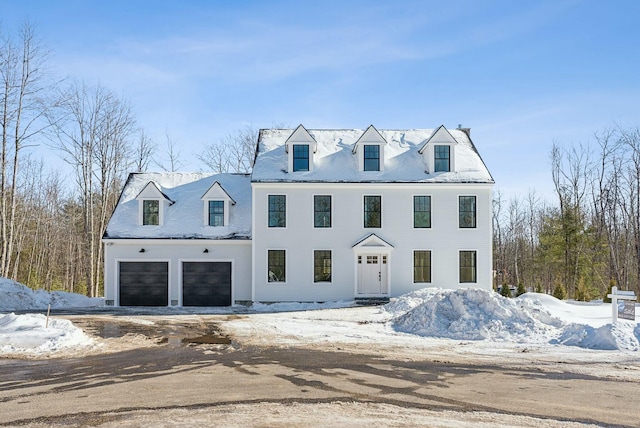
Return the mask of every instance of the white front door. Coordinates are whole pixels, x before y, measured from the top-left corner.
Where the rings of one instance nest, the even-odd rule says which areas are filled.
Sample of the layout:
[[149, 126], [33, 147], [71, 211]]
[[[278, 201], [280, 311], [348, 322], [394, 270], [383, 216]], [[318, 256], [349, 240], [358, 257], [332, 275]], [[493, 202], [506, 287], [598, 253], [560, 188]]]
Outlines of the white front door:
[[388, 293], [387, 280], [388, 280], [387, 269], [387, 255], [377, 254], [364, 254], [358, 256], [358, 294], [365, 295], [383, 295]]

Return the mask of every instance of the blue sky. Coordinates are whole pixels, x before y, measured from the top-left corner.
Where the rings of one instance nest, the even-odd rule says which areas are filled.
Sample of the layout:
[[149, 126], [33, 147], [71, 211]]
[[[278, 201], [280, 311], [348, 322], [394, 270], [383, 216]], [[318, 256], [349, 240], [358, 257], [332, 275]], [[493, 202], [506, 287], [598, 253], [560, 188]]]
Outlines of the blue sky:
[[53, 53], [50, 65], [56, 74], [101, 84], [130, 100], [141, 126], [162, 147], [167, 133], [182, 149], [184, 170], [203, 169], [194, 156], [202, 147], [248, 125], [257, 129], [278, 124], [311, 128], [366, 128], [370, 123], [379, 128], [471, 127], [472, 138], [497, 182], [497, 186], [505, 195], [525, 195], [531, 187], [552, 198], [549, 153], [552, 143], [569, 144], [590, 141], [594, 133], [619, 125], [625, 128], [640, 126], [640, 34], [638, 1], [561, 0], [545, 1], [301, 1], [25, 1], [0, 0], [0, 23], [10, 31], [29, 18]]

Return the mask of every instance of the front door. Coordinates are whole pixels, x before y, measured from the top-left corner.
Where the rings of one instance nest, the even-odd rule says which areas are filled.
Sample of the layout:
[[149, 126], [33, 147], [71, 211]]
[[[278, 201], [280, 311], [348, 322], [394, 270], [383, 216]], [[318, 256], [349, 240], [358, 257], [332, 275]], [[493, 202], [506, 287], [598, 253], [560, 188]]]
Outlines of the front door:
[[379, 254], [364, 254], [358, 256], [358, 294], [363, 295], [383, 295], [388, 293], [387, 280], [387, 255]]

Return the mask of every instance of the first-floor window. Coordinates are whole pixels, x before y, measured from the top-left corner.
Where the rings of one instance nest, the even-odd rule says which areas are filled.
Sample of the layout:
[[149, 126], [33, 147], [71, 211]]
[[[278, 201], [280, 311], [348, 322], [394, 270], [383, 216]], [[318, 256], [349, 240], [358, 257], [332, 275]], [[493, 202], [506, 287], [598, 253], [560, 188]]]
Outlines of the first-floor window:
[[332, 255], [330, 250], [314, 250], [314, 282], [331, 282], [332, 278]]
[[460, 283], [477, 283], [476, 251], [460, 251], [459, 256], [459, 269]]
[[286, 250], [268, 250], [268, 282], [285, 282], [286, 278]]
[[364, 228], [381, 228], [381, 196], [364, 196]]
[[159, 225], [159, 200], [143, 200], [143, 225]]
[[425, 250], [415, 250], [414, 253], [414, 272], [413, 279], [414, 283], [431, 283], [431, 251]]
[[209, 201], [209, 226], [224, 226], [224, 201]]

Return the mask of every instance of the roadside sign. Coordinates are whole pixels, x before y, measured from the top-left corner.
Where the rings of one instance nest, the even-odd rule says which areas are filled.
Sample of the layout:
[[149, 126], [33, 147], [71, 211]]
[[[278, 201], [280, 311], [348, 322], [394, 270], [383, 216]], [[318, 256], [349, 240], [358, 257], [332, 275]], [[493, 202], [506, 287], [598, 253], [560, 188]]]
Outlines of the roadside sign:
[[635, 302], [626, 300], [618, 303], [618, 317], [621, 319], [631, 320], [635, 321]]

